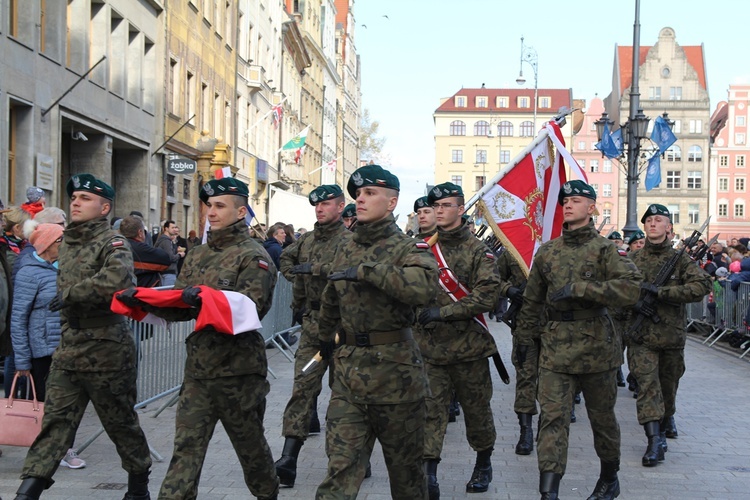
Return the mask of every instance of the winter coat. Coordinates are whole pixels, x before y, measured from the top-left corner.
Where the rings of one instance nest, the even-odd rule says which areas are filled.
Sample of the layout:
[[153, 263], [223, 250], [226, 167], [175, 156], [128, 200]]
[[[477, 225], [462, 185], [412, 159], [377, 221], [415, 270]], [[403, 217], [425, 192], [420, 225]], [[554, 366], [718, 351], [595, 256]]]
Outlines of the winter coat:
[[11, 318], [11, 334], [17, 370], [31, 370], [31, 358], [39, 358], [52, 355], [60, 341], [61, 329], [59, 312], [48, 311], [48, 304], [57, 295], [57, 270], [54, 265], [39, 259], [34, 253], [18, 271], [15, 282]]
[[732, 274], [728, 277], [731, 283], [731, 288], [733, 291], [737, 291], [741, 282], [750, 282], [750, 257], [745, 257], [740, 262], [740, 271]]
[[280, 257], [282, 253], [283, 249], [280, 243], [274, 238], [270, 236], [263, 244], [263, 246], [266, 250], [273, 261], [277, 269], [281, 269]]

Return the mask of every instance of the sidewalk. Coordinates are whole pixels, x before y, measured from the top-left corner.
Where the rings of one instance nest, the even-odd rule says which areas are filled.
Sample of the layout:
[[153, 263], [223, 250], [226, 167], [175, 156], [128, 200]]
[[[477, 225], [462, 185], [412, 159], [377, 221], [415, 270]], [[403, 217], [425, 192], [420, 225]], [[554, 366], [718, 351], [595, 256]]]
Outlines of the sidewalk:
[[[680, 438], [668, 440], [669, 450], [666, 461], [653, 469], [640, 466], [646, 440], [642, 427], [637, 424], [634, 399], [626, 388], [620, 388], [617, 410], [622, 433], [621, 499], [704, 499], [743, 498], [750, 489], [750, 400], [746, 386], [750, 378], [750, 364], [731, 353], [701, 345], [697, 337], [689, 337], [686, 352], [687, 372], [683, 378], [678, 397], [677, 425]], [[472, 471], [475, 455], [466, 442], [462, 417], [448, 427], [444, 454], [438, 473], [442, 500], [457, 498], [486, 499], [538, 499], [538, 474], [536, 454], [524, 457], [513, 454], [518, 435], [517, 418], [513, 411], [513, 379], [508, 387], [493, 372], [493, 407], [498, 436], [493, 460], [494, 478], [488, 493], [467, 495], [464, 486]], [[41, 498], [53, 500], [74, 499], [122, 499], [127, 479], [111, 442], [104, 434], [80, 454], [89, 464], [82, 470], [59, 469], [54, 478], [57, 483]], [[202, 475], [199, 498], [208, 500], [253, 498], [245, 486], [236, 456], [225, 433], [219, 423], [208, 451]], [[578, 422], [571, 425], [568, 470], [562, 481], [560, 494], [563, 499], [587, 498], [595, 485], [599, 469], [587, 416], [582, 403], [576, 407]], [[267, 438], [276, 459], [282, 449], [281, 420], [291, 389], [293, 366], [277, 350], [268, 350], [269, 364], [279, 378], [272, 379], [265, 420]], [[309, 438], [301, 452], [296, 485], [293, 489], [282, 489], [279, 498], [313, 499], [316, 487], [324, 477], [327, 464], [323, 434]], [[150, 489], [155, 499], [171, 456], [175, 408], [168, 408], [157, 418], [152, 418], [159, 402], [141, 411], [141, 423], [152, 447], [165, 457], [165, 462], [154, 463]], [[26, 452], [25, 448], [2, 447], [3, 455], [0, 459], [0, 497], [11, 500], [20, 482], [18, 478]], [[369, 500], [390, 499], [387, 473], [380, 448], [376, 446], [372, 459], [373, 476], [363, 482], [359, 498]], [[514, 374], [510, 358], [510, 335], [505, 325], [489, 322], [512, 378]], [[90, 406], [78, 432], [77, 443], [82, 443], [99, 428], [98, 419]], [[319, 401], [319, 413], [323, 421], [329, 393], [326, 388]]]

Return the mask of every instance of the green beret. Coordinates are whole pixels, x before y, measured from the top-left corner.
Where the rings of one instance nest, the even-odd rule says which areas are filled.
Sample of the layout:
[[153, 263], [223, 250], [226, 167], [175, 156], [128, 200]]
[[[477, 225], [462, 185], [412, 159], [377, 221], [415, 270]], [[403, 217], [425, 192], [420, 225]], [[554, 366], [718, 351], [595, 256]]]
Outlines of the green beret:
[[464, 195], [461, 187], [451, 182], [444, 182], [446, 183], [439, 184], [433, 187], [428, 194], [428, 201], [431, 206], [436, 201], [444, 198], [455, 197], [463, 197]]
[[431, 207], [427, 196], [425, 196], [418, 198], [414, 203], [414, 212], [418, 212], [418, 209]]
[[609, 240], [621, 240], [623, 239], [621, 234], [619, 232], [615, 231], [613, 231], [608, 237]]
[[92, 193], [111, 201], [114, 199], [115, 193], [114, 189], [111, 186], [90, 174], [84, 173], [73, 175], [68, 182], [66, 188], [68, 196], [71, 197], [74, 191], [84, 191]]
[[342, 217], [350, 218], [351, 217], [356, 217], [356, 207], [354, 203], [347, 204], [342, 214]]
[[579, 196], [588, 198], [596, 201], [596, 192], [591, 186], [580, 180], [572, 180], [563, 184], [558, 195], [558, 202], [561, 206], [565, 197]]
[[342, 189], [338, 185], [332, 184], [334, 185], [322, 185], [318, 187], [311, 191], [308, 197], [310, 204], [314, 206], [323, 201], [336, 198], [343, 195]]
[[221, 179], [213, 179], [206, 182], [201, 189], [199, 195], [200, 200], [205, 203], [207, 202], [208, 198], [216, 196], [231, 195], [241, 196], [247, 198], [249, 193], [247, 184], [239, 180], [232, 177], [226, 177]]
[[381, 166], [372, 164], [361, 167], [354, 172], [350, 178], [347, 185], [347, 191], [352, 198], [356, 198], [356, 189], [366, 186], [374, 186], [388, 188], [400, 191], [400, 184], [398, 178], [387, 170], [383, 169]]
[[641, 223], [645, 223], [647, 217], [655, 215], [660, 215], [668, 217], [671, 223], [671, 215], [667, 207], [663, 205], [659, 204], [651, 204], [647, 209], [641, 219]]
[[641, 239], [645, 239], [645, 235], [643, 231], [639, 230], [637, 230], [631, 235], [627, 241], [627, 244], [630, 245], [636, 241]]

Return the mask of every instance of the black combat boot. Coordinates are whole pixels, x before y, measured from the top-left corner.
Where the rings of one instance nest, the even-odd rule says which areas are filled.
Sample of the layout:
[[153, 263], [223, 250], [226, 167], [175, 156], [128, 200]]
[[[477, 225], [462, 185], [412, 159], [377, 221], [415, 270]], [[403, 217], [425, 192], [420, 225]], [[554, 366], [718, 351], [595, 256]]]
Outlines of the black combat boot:
[[625, 379], [623, 373], [622, 368], [620, 367], [617, 372], [616, 376], [617, 386], [620, 387], [625, 387], [626, 385]]
[[470, 480], [466, 486], [467, 493], [486, 492], [492, 479], [492, 474], [491, 457], [493, 449], [491, 449], [478, 452], [477, 453], [476, 463]]
[[321, 430], [320, 423], [317, 410], [317, 395], [312, 402], [312, 409], [310, 422], [309, 427], [309, 434], [319, 434]]
[[665, 454], [668, 450], [668, 445], [666, 440], [666, 436], [667, 422], [668, 418], [664, 417], [659, 421], [661, 446]]
[[575, 404], [574, 404], [571, 409], [570, 420], [571, 423], [575, 423], [577, 420], [577, 418], [575, 412]]
[[540, 483], [539, 490], [541, 494], [541, 500], [558, 500], [559, 485], [562, 475], [557, 473], [549, 472], [542, 472], [540, 476]]
[[438, 464], [441, 460], [437, 459], [429, 459], [424, 462], [425, 472], [427, 478], [428, 498], [430, 500], [440, 500], [440, 493], [439, 484], [436, 477]]
[[364, 478], [366, 479], [371, 477], [372, 475], [371, 461], [368, 460]]
[[301, 448], [304, 442], [299, 439], [291, 437], [286, 437], [281, 458], [275, 462], [276, 472], [282, 486], [293, 487], [296, 479], [297, 459]]
[[530, 414], [522, 414], [518, 413], [518, 418], [520, 426], [520, 436], [517, 444], [515, 448], [515, 453], [519, 455], [529, 455], [533, 450], [533, 444], [532, 415]]
[[148, 488], [150, 471], [145, 471], [147, 472], [136, 474], [129, 474], [128, 479], [128, 490], [122, 500], [150, 500], [150, 494]]
[[670, 416], [665, 418], [666, 422], [666, 426], [665, 433], [667, 438], [674, 439], [678, 438], [678, 430], [677, 432], [674, 416]]
[[645, 432], [648, 438], [648, 444], [646, 452], [642, 459], [642, 465], [646, 467], [651, 467], [656, 466], [658, 462], [665, 460], [664, 451], [661, 445], [660, 430], [659, 421], [652, 421], [645, 424], [644, 425]]
[[619, 461], [608, 462], [601, 460], [600, 476], [593, 492], [588, 498], [588, 500], [613, 500], [619, 496], [620, 492], [620, 486], [617, 474], [619, 468]]
[[42, 492], [48, 486], [48, 482], [46, 479], [34, 477], [28, 477], [23, 480], [17, 491], [15, 500], [35, 500], [39, 499]]

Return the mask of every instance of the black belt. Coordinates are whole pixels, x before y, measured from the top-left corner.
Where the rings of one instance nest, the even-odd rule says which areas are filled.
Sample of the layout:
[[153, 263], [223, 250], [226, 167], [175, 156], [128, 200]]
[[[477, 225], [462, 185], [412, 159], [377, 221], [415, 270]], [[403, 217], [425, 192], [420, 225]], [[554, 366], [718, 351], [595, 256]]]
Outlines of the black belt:
[[321, 302], [319, 301], [309, 301], [309, 309], [315, 311], [319, 311], [321, 306]]
[[125, 317], [120, 315], [113, 315], [109, 316], [105, 316], [89, 318], [83, 318], [73, 317], [67, 318], [68, 326], [73, 329], [84, 329], [99, 328], [123, 323], [127, 321]]
[[601, 308], [569, 311], [560, 311], [548, 310], [548, 321], [574, 321], [604, 316], [608, 315], [608, 311], [606, 307]]
[[411, 328], [401, 328], [403, 329], [392, 331], [387, 331], [364, 333], [350, 334], [348, 333], [344, 334], [342, 344], [359, 347], [364, 347], [402, 342], [413, 339]]

